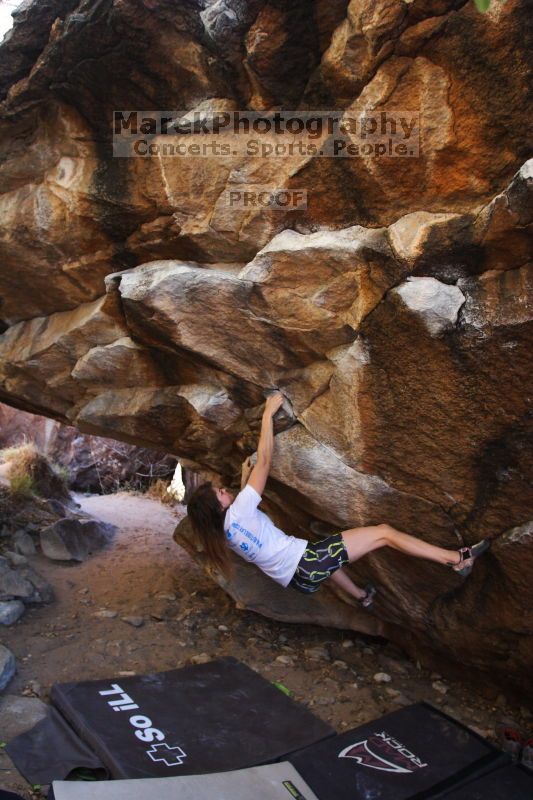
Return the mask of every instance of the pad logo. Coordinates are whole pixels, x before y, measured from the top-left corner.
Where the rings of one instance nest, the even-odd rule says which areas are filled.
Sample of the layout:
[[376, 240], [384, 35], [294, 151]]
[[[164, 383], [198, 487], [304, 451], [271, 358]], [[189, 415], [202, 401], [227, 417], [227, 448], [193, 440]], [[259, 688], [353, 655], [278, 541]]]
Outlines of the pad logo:
[[360, 765], [374, 769], [399, 774], [411, 773], [416, 770], [428, 766], [400, 742], [385, 732], [373, 734], [366, 739], [348, 746], [338, 754], [338, 758], [352, 758]]
[[[164, 762], [166, 766], [181, 765], [187, 754], [179, 746], [171, 747], [165, 742], [165, 732], [153, 726], [152, 719], [143, 714], [134, 714], [128, 717], [129, 724], [134, 728], [134, 734], [136, 738], [144, 743], [152, 743], [156, 741], [161, 744], [155, 744], [145, 753], [155, 762]], [[110, 689], [98, 691], [99, 695], [106, 697], [114, 697], [107, 701], [107, 705], [116, 712], [141, 710], [139, 706], [118, 684], [112, 684]], [[166, 754], [158, 755], [165, 750]]]
[[288, 791], [291, 796], [296, 800], [306, 800], [305, 796], [296, 788], [292, 781], [288, 780], [283, 781], [283, 785]]
[[159, 744], [153, 745], [151, 749], [145, 752], [155, 762], [162, 762], [167, 766], [181, 765], [186, 757], [186, 754], [180, 746], [170, 747], [166, 742]]

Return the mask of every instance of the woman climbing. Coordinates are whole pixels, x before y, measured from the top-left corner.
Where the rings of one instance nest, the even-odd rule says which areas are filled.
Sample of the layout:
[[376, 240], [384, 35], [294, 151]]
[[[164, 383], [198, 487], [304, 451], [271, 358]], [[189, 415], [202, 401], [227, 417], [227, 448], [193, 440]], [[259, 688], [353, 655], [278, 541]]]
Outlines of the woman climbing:
[[204, 547], [209, 562], [228, 576], [231, 572], [230, 549], [256, 565], [265, 573], [284, 587], [288, 586], [305, 593], [312, 593], [318, 590], [322, 582], [329, 578], [366, 608], [372, 603], [376, 590], [371, 584], [364, 589], [357, 586], [342, 568], [346, 565], [377, 549], [388, 546], [407, 554], [437, 562], [450, 567], [463, 577], [471, 572], [475, 559], [491, 546], [489, 540], [482, 540], [473, 546], [452, 550], [443, 549], [395, 529], [388, 524], [348, 529], [315, 542], [286, 534], [274, 525], [268, 516], [257, 508], [269, 474], [274, 446], [273, 417], [283, 403], [283, 396], [277, 392], [267, 399], [263, 415], [256, 462], [252, 469], [248, 459], [243, 468], [241, 490], [236, 496], [226, 488], [206, 482], [194, 492], [188, 503], [188, 514], [194, 530]]

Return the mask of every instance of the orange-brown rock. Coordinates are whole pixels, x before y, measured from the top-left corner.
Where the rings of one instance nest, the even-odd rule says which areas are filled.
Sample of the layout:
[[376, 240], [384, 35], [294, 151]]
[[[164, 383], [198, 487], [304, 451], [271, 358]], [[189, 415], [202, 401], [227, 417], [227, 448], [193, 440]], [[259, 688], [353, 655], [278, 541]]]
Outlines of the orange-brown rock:
[[[225, 587], [240, 603], [281, 618], [345, 625], [388, 636], [418, 655], [430, 652], [533, 694], [532, 543], [531, 353], [533, 349], [531, 272], [532, 172], [524, 114], [527, 103], [528, 11], [523, 0], [496, 3], [484, 16], [464, 0], [349, 2], [240, 0], [88, 2], [57, 0], [56, 13], [22, 14], [0, 52], [6, 59], [0, 71], [0, 399], [15, 407], [48, 416], [89, 433], [179, 455], [185, 466], [237, 486], [242, 460], [256, 449], [264, 393], [281, 387], [295, 412], [276, 425], [276, 450], [264, 505], [281, 527], [299, 535], [385, 521], [449, 548], [487, 536], [494, 545], [465, 582], [449, 570], [385, 551], [352, 566], [354, 577], [379, 583], [380, 593], [371, 622], [325, 587], [323, 601], [305, 606], [241, 564], [237, 584]], [[345, 124], [366, 110], [400, 110], [419, 118], [421, 146], [418, 158], [315, 157], [307, 151], [277, 159], [246, 152], [241, 134], [225, 156], [179, 157], [162, 152], [163, 136], [155, 136], [153, 157], [113, 157], [111, 127], [113, 109], [174, 110], [180, 119], [209, 120], [215, 112], [336, 109]], [[227, 190], [245, 186], [307, 190], [307, 207], [294, 211], [226, 203]], [[186, 145], [192, 135], [181, 134], [172, 141]], [[194, 551], [185, 531], [176, 535]], [[328, 133], [316, 140], [326, 148]]]

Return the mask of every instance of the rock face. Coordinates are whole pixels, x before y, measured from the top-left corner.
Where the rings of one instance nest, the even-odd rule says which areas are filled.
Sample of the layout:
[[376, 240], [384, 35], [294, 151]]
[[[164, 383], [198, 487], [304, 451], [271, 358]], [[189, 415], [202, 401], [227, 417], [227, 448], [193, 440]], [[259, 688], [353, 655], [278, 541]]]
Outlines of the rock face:
[[[528, 10], [524, 1], [508, 0], [483, 16], [464, 0], [243, 2], [235, 1], [78, 3], [62, 1], [32, 17], [30, 3], [2, 48], [0, 127], [1, 276], [0, 399], [18, 408], [54, 418], [81, 431], [175, 454], [187, 466], [236, 486], [242, 460], [255, 450], [264, 393], [280, 387], [291, 401], [295, 419], [277, 428], [275, 457], [264, 506], [282, 528], [299, 535], [384, 522], [450, 548], [488, 536], [494, 545], [466, 581], [447, 569], [382, 551], [352, 566], [354, 578], [379, 583], [380, 593], [371, 623], [328, 592], [328, 614], [309, 604], [305, 613], [253, 571], [228, 591], [262, 612], [361, 628], [389, 636], [415, 654], [433, 653], [533, 694], [532, 545], [532, 314], [531, 215], [532, 171], [522, 110], [527, 108]], [[262, 158], [255, 156], [113, 158], [110, 132], [113, 109], [170, 109], [207, 115], [216, 110], [336, 109], [355, 118], [365, 108], [419, 112], [422, 146], [419, 158]], [[221, 199], [226, 189], [244, 184], [307, 190], [308, 208], [292, 212], [258, 208], [229, 209]]]

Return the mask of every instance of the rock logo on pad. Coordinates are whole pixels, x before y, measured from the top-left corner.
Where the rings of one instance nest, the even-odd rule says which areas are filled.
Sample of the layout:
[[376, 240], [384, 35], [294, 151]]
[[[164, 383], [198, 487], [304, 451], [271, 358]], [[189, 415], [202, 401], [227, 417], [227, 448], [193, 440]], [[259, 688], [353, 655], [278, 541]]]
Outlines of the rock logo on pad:
[[347, 747], [339, 753], [339, 758], [353, 758], [359, 765], [382, 771], [397, 773], [411, 773], [418, 769], [428, 766], [400, 742], [385, 732], [373, 734], [368, 738]]

